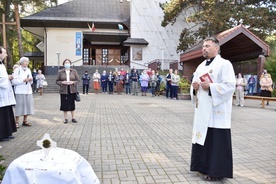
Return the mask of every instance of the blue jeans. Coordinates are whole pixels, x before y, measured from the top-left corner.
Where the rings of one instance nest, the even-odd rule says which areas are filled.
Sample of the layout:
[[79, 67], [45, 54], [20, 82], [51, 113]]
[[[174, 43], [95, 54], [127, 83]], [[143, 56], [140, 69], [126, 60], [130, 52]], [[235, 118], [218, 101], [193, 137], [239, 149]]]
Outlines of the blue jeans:
[[254, 95], [252, 94], [254, 94], [255, 84], [249, 84], [248, 87], [248, 94]]

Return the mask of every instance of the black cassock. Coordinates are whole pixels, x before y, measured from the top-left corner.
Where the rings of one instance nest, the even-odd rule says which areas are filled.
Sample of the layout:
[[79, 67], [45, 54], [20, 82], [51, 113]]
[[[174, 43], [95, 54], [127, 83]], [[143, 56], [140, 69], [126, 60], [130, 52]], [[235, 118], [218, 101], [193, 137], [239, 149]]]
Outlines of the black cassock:
[[208, 128], [208, 129], [204, 146], [197, 144], [193, 144], [192, 147], [191, 163], [190, 170], [199, 172], [203, 174], [207, 174], [212, 177], [219, 178], [233, 178], [233, 165], [232, 150], [231, 135], [231, 131], [232, 130], [228, 129]]
[[11, 106], [0, 107], [0, 139], [3, 139], [1, 138], [12, 136], [12, 133], [16, 132], [17, 130], [14, 115], [12, 106], [10, 105]]

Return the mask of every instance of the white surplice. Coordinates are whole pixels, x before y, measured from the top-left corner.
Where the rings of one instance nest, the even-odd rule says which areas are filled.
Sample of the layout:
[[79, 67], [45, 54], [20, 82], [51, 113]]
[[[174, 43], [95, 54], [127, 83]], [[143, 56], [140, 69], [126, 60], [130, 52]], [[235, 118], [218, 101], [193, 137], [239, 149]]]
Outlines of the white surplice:
[[6, 68], [3, 62], [1, 65], [0, 63], [0, 107], [3, 107], [12, 105], [16, 104], [16, 103], [12, 87], [11, 83], [9, 79], [8, 72], [7, 74]]
[[226, 129], [231, 129], [232, 96], [235, 90], [236, 80], [234, 72], [233, 67], [230, 61], [224, 59], [219, 55], [217, 55], [209, 66], [205, 66], [206, 64], [206, 60], [201, 63], [197, 68], [194, 74], [193, 82], [201, 82], [199, 77], [207, 73], [208, 73], [212, 79], [213, 83], [210, 83], [211, 96], [209, 96], [209, 91], [204, 90], [200, 87], [197, 92], [195, 97], [193, 94], [193, 88], [191, 85], [191, 95], [193, 104], [196, 104], [196, 100], [198, 105], [195, 106], [195, 110], [192, 142], [193, 144], [198, 143], [196, 144], [204, 145], [208, 128], [208, 127]]

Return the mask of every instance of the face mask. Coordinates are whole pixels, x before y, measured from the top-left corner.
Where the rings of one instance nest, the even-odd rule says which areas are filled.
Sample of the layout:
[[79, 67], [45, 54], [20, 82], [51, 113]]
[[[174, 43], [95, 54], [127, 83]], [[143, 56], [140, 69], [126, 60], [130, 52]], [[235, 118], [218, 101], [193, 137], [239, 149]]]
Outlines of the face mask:
[[70, 67], [70, 65], [71, 64], [67, 63], [63, 66], [67, 69], [71, 68]]

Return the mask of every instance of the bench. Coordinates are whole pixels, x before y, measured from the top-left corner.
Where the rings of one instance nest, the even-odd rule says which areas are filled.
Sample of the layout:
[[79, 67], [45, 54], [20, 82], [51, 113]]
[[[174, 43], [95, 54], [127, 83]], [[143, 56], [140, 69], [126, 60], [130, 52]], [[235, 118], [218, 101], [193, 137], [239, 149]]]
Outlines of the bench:
[[[276, 101], [276, 98], [274, 97], [269, 97], [255, 96], [246, 96], [245, 94], [244, 99], [245, 99], [261, 100], [261, 108], [265, 108], [265, 101]], [[237, 98], [236, 97], [236, 95], [233, 95], [233, 99]]]

